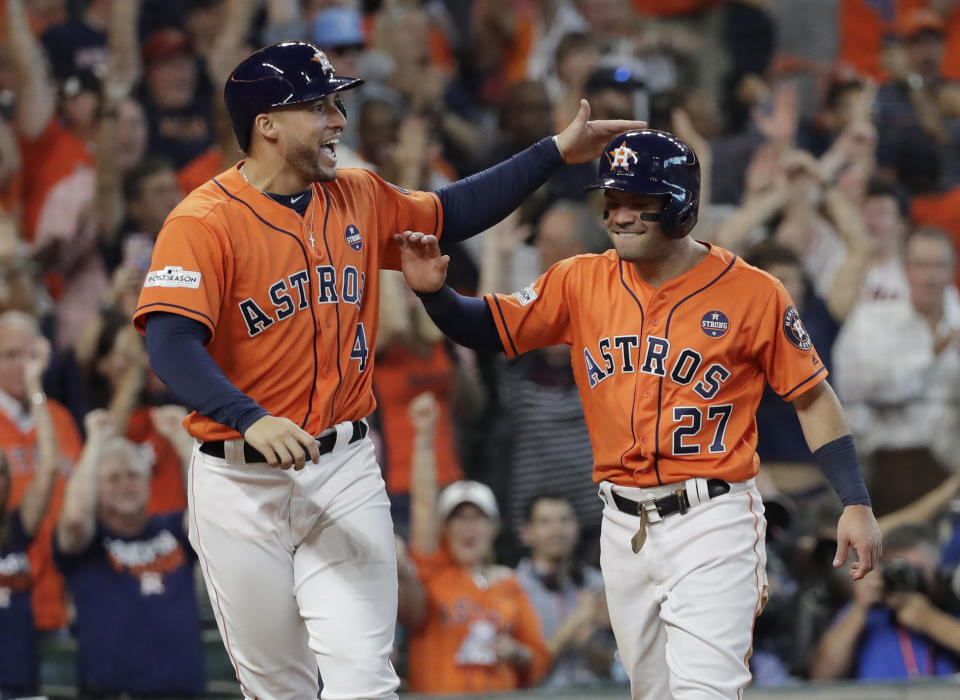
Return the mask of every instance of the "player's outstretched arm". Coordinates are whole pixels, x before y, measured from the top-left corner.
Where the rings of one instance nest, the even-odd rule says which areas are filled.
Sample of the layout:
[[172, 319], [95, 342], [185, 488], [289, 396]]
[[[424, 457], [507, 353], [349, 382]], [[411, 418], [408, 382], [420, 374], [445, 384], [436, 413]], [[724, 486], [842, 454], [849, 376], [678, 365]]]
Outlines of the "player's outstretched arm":
[[545, 138], [503, 162], [439, 189], [436, 194], [441, 203], [443, 214], [443, 241], [459, 241], [489, 229], [521, 205], [525, 199], [546, 182], [556, 169], [565, 163], [572, 164], [587, 162], [600, 156], [605, 145], [617, 134], [645, 127], [646, 122], [625, 120], [589, 121], [590, 107], [583, 99], [579, 112], [569, 126], [556, 136]]
[[406, 280], [417, 294], [431, 319], [444, 334], [455, 342], [465, 347], [477, 350], [504, 351], [491, 311], [484, 300], [462, 296], [444, 284], [449, 257], [441, 254], [436, 236], [409, 231], [394, 237], [401, 249], [401, 267]]
[[847, 426], [840, 403], [828, 382], [822, 381], [796, 399], [794, 403], [806, 440], [817, 462], [843, 503], [844, 509], [837, 526], [837, 550], [833, 565], [838, 568], [846, 561], [850, 546], [857, 552], [858, 561], [851, 565], [851, 579], [862, 579], [880, 560], [882, 538], [859, 467], [852, 437]]

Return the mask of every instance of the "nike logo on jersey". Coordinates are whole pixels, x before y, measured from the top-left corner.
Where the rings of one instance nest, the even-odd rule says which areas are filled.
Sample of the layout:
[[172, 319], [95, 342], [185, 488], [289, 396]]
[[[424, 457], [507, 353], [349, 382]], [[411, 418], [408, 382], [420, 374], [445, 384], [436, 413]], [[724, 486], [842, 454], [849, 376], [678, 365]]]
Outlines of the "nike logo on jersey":
[[304, 195], [305, 194], [301, 194], [296, 197], [290, 199], [290, 204], [294, 204], [301, 199]]
[[670, 365], [670, 343], [667, 339], [651, 335], [646, 335], [641, 364], [640, 339], [636, 334], [601, 338], [597, 345], [597, 354], [602, 362], [597, 361], [589, 348], [584, 348], [583, 353], [590, 388], [594, 388], [603, 381], [618, 372], [626, 374], [638, 371], [660, 377], [668, 377], [675, 383], [684, 386], [691, 384], [699, 375], [699, 379], [692, 389], [704, 399], [712, 399], [732, 374], [730, 370], [718, 363], [712, 363], [699, 373], [704, 361], [702, 355], [694, 349], [685, 348], [678, 353]]
[[[239, 309], [247, 328], [249, 337], [255, 337], [277, 322], [284, 321], [298, 312], [310, 308], [309, 290], [313, 289], [307, 269], [303, 269], [273, 283], [267, 290], [269, 304], [248, 298], [239, 303]], [[321, 304], [344, 303], [361, 307], [366, 276], [353, 266], [346, 266], [339, 272], [331, 265], [316, 266], [315, 289], [317, 293], [313, 303]]]

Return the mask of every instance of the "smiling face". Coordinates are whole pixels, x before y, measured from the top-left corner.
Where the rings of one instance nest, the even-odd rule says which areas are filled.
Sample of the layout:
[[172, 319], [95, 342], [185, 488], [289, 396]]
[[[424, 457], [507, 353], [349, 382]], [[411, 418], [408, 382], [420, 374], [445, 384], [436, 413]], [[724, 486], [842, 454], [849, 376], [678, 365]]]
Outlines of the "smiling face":
[[471, 503], [461, 503], [451, 513], [444, 524], [444, 535], [452, 557], [459, 566], [471, 567], [483, 564], [492, 548], [497, 529], [496, 521], [487, 515], [477, 506]]
[[662, 211], [664, 197], [656, 195], [636, 194], [615, 190], [604, 190], [605, 227], [609, 237], [620, 258], [629, 262], [650, 262], [663, 259], [672, 249], [676, 241], [666, 236], [661, 229], [659, 222], [645, 221], [640, 216], [645, 213], [658, 214]]
[[287, 165], [307, 182], [323, 182], [336, 180], [336, 145], [346, 124], [346, 118], [336, 105], [337, 94], [333, 93], [315, 101], [272, 110], [270, 116], [275, 127], [276, 141], [285, 157]]

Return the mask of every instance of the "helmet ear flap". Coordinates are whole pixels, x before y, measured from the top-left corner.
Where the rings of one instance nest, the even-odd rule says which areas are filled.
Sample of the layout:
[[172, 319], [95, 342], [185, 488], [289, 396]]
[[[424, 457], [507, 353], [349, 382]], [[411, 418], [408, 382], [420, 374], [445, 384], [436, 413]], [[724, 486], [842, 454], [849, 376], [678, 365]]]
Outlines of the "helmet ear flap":
[[661, 223], [661, 229], [668, 237], [679, 239], [689, 234], [697, 222], [698, 210], [698, 202], [694, 200], [684, 202], [671, 198], [664, 207]]

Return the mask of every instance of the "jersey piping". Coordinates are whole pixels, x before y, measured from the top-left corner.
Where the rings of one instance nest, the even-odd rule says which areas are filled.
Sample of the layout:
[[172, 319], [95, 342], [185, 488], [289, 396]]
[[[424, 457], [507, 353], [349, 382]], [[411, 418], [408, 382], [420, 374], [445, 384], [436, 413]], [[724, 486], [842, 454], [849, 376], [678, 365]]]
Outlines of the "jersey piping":
[[492, 297], [497, 307], [497, 309], [501, 319], [501, 323], [504, 330], [510, 343], [513, 354], [515, 357], [519, 354], [514, 342], [504, 315], [498, 298], [496, 294], [493, 294]]
[[[337, 395], [341, 387], [343, 380], [342, 368], [340, 358], [341, 352], [341, 319], [338, 305], [334, 303], [334, 309], [337, 321], [337, 351], [336, 355], [338, 378], [338, 383], [331, 396], [331, 415], [336, 415], [334, 408]], [[333, 258], [327, 237], [327, 227], [329, 212], [331, 207], [329, 195], [326, 189], [321, 186], [325, 198], [326, 210], [324, 217], [322, 232], [325, 250], [327, 251], [328, 260], [332, 262]], [[314, 351], [316, 355], [316, 343], [314, 343]], [[315, 374], [314, 385], [316, 384], [316, 376]]]
[[[637, 443], [635, 415], [637, 392], [637, 387], [639, 379], [639, 375], [635, 375], [634, 379], [633, 394], [631, 406], [631, 416], [630, 420], [632, 439], [633, 441], [630, 447], [622, 452], [620, 458], [620, 466], [626, 471], [625, 456], [635, 448]], [[618, 258], [618, 271], [621, 284], [636, 303], [641, 315], [640, 337], [643, 337], [645, 321], [645, 314], [641, 303], [636, 295], [626, 282], [623, 275], [623, 260]]]
[[[669, 342], [669, 333], [670, 325], [674, 312], [684, 303], [693, 297], [707, 289], [721, 279], [733, 266], [737, 260], [739, 256], [733, 255], [732, 259], [723, 271], [718, 274], [715, 278], [699, 289], [691, 293], [679, 301], [671, 310], [668, 315], [664, 331], [664, 336]], [[655, 472], [659, 485], [663, 484], [659, 470], [659, 460], [660, 452], [659, 447], [660, 431], [660, 427], [662, 412], [662, 402], [663, 376], [661, 376], [658, 381], [657, 421], [656, 419], [654, 466]]]
[[[148, 308], [158, 306], [179, 309], [203, 318], [209, 322], [211, 329], [215, 328], [215, 325], [212, 318], [203, 313], [187, 307], [166, 302], [153, 302], [138, 307], [137, 311]], [[211, 330], [211, 338], [214, 331]]]
[[[228, 191], [217, 179], [213, 177], [212, 181], [230, 198], [242, 204], [260, 221], [269, 228], [292, 238], [296, 241], [302, 252], [307, 270], [309, 271], [311, 267], [309, 256], [300, 237], [290, 232], [273, 225], [261, 216], [250, 203]], [[316, 343], [313, 343], [313, 354], [314, 358], [313, 379], [306, 413], [299, 427], [304, 428], [312, 412], [312, 406], [315, 393], [319, 368], [319, 362], [317, 354]], [[312, 275], [308, 275], [307, 281], [310, 292], [308, 303], [314, 328], [314, 336], [318, 334], [318, 325], [314, 305], [314, 293], [312, 285]], [[327, 213], [329, 213], [329, 201], [327, 201]], [[326, 228], [326, 214], [324, 226]]]

